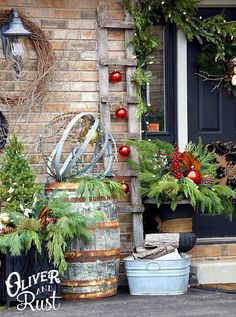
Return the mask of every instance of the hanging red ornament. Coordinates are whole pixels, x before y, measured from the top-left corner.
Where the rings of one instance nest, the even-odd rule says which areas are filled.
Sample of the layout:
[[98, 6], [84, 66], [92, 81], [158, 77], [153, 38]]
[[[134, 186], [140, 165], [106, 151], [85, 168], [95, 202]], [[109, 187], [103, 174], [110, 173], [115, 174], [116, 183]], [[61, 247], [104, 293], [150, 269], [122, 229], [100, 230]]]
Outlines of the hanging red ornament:
[[118, 151], [120, 155], [120, 156], [124, 157], [128, 157], [130, 154], [130, 148], [127, 146], [121, 146]]
[[189, 170], [191, 171], [187, 171], [185, 174], [185, 178], [186, 177], [190, 179], [196, 184], [200, 184], [201, 180], [201, 176], [199, 172], [195, 170]]
[[122, 79], [122, 74], [118, 71], [117, 70], [113, 71], [110, 75], [110, 82], [115, 83], [117, 83], [121, 81]]
[[129, 192], [129, 185], [123, 180], [121, 184], [121, 186], [123, 190], [126, 194]]
[[127, 117], [128, 113], [126, 109], [122, 107], [117, 109], [115, 114], [117, 119], [122, 120], [123, 120]]

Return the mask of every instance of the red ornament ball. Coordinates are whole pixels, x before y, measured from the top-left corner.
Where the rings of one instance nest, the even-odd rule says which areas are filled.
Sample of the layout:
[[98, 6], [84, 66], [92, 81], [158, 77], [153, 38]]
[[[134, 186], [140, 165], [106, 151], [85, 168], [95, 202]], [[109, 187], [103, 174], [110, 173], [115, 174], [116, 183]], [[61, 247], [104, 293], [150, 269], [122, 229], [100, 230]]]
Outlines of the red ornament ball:
[[124, 192], [127, 193], [129, 192], [129, 185], [124, 181], [122, 181], [121, 186]]
[[110, 82], [115, 83], [117, 83], [121, 81], [122, 79], [122, 74], [118, 71], [114, 70], [116, 71], [113, 71], [110, 75]]
[[126, 109], [121, 107], [122, 108], [117, 109], [115, 114], [117, 119], [122, 120], [123, 120], [127, 117], [128, 113]]
[[130, 154], [130, 148], [127, 146], [121, 146], [118, 151], [119, 151], [120, 156], [124, 157], [128, 157]]
[[191, 170], [187, 172], [186, 171], [185, 177], [189, 178], [190, 179], [196, 184], [200, 184], [201, 180], [201, 176], [199, 172], [195, 170]]

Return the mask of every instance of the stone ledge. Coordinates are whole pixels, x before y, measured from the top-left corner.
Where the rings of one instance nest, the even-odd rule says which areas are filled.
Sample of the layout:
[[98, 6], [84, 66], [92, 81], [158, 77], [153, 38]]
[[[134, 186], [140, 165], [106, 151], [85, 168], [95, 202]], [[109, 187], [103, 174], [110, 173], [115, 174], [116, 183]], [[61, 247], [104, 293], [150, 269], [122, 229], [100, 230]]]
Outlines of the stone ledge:
[[228, 283], [236, 283], [236, 260], [234, 259], [222, 260], [209, 260], [205, 258], [204, 260], [194, 259], [191, 261], [190, 274], [192, 278], [196, 279], [198, 284], [205, 284]]

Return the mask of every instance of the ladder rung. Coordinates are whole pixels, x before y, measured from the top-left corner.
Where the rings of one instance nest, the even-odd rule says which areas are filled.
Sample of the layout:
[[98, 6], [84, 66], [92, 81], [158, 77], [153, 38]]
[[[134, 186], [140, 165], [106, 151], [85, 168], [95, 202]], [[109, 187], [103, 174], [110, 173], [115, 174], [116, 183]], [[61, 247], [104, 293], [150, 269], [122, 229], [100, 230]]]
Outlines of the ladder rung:
[[116, 96], [108, 97], [104, 97], [106, 96], [102, 97], [101, 98], [101, 102], [103, 103], [107, 103], [107, 104], [111, 103], [112, 104], [117, 103], [121, 104], [119, 103], [130, 104], [137, 104], [137, 98], [135, 97], [130, 97], [124, 98]]
[[112, 134], [114, 138], [117, 143], [122, 142], [127, 139], [131, 139], [136, 140], [141, 139], [141, 132], [112, 132]]
[[104, 21], [100, 21], [99, 23], [99, 26], [102, 28], [119, 29], [134, 29], [134, 24], [133, 22], [119, 21], [108, 20]]
[[137, 62], [134, 58], [134, 60], [122, 59], [118, 60], [106, 59], [100, 59], [99, 62], [100, 65], [103, 66], [113, 66], [111, 65], [118, 66], [130, 66], [135, 67], [137, 66]]

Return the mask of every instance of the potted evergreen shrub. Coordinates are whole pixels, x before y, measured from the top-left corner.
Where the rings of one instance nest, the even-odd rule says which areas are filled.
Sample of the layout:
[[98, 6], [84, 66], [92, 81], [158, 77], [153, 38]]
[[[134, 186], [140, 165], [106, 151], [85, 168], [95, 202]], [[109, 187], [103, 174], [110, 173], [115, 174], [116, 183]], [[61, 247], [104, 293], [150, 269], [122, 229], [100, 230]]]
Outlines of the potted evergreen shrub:
[[67, 262], [65, 261], [64, 252], [69, 240], [75, 237], [81, 238], [87, 242], [91, 239], [91, 234], [88, 226], [95, 225], [97, 219], [94, 215], [93, 217], [84, 214], [72, 212], [69, 203], [65, 200], [66, 196], [58, 197], [46, 198], [43, 193], [43, 189], [42, 185], [36, 183], [34, 174], [30, 167], [26, 158], [23, 154], [24, 146], [20, 143], [15, 135], [13, 135], [6, 146], [5, 151], [0, 168], [0, 201], [1, 205], [0, 218], [0, 237], [1, 275], [3, 278], [0, 282], [0, 300], [5, 300], [9, 304], [10, 300], [15, 302], [15, 298], [8, 298], [5, 289], [5, 279], [10, 271], [18, 271], [23, 278], [27, 278], [30, 274], [36, 273], [34, 269], [43, 271], [55, 267], [63, 275], [67, 267]]
[[[139, 162], [129, 161], [130, 167], [136, 170], [141, 184], [140, 192], [143, 197], [154, 200], [159, 210], [158, 221], [160, 232], [187, 232], [191, 231], [192, 223], [192, 213], [194, 209], [200, 212], [207, 212], [212, 215], [220, 214], [224, 214], [228, 219], [232, 220], [233, 208], [232, 199], [236, 197], [236, 193], [230, 187], [220, 185], [218, 181], [215, 177], [218, 165], [215, 161], [214, 154], [209, 152], [203, 146], [200, 138], [198, 144], [189, 142], [183, 152], [180, 152], [176, 144], [173, 146], [169, 143], [157, 140], [151, 142], [146, 140], [128, 141], [127, 144], [136, 148], [139, 156]], [[177, 214], [180, 207], [181, 213]], [[188, 207], [192, 206], [192, 210]], [[172, 220], [174, 218], [178, 219]]]

